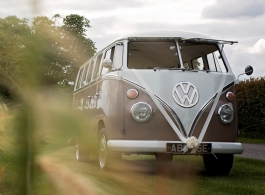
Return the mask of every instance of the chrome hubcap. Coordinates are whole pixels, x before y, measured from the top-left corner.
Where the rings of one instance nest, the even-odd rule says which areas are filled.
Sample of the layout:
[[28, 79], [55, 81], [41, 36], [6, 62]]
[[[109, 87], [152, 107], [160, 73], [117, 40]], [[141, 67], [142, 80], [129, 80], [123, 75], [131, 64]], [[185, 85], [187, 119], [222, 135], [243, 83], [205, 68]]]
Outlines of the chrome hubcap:
[[99, 164], [101, 169], [103, 169], [106, 163], [107, 153], [106, 139], [105, 135], [102, 135], [100, 140], [99, 149]]

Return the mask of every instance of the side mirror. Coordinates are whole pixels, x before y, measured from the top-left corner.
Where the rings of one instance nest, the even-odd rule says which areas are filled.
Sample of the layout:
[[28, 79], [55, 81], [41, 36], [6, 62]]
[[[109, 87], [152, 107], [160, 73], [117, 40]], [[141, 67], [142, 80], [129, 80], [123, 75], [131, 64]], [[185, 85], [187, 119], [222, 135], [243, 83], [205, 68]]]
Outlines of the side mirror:
[[244, 74], [248, 75], [248, 76], [252, 74], [253, 72], [253, 67], [251, 65], [247, 65], [249, 66], [246, 66], [245, 71], [245, 73], [239, 74], [237, 78], [236, 83], [237, 85], [239, 82], [238, 78], [239, 79], [240, 78], [238, 77]]
[[103, 60], [102, 65], [106, 68], [111, 68], [112, 66], [112, 60], [107, 58]]
[[245, 71], [246, 76], [247, 75], [251, 75], [253, 72], [253, 67], [251, 65], [247, 65], [249, 66], [246, 66]]

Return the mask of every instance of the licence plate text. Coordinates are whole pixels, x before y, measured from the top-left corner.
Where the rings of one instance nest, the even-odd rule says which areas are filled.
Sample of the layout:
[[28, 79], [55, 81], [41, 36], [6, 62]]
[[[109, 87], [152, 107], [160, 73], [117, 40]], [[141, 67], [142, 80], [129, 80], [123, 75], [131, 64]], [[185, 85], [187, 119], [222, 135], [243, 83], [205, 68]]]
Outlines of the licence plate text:
[[[183, 155], [183, 151], [180, 151], [187, 145], [183, 143], [167, 143], [167, 153], [182, 153]], [[212, 145], [211, 143], [201, 143], [197, 149], [195, 153], [196, 154], [207, 154], [211, 153]], [[188, 150], [185, 154], [192, 152], [190, 151], [192, 150]]]

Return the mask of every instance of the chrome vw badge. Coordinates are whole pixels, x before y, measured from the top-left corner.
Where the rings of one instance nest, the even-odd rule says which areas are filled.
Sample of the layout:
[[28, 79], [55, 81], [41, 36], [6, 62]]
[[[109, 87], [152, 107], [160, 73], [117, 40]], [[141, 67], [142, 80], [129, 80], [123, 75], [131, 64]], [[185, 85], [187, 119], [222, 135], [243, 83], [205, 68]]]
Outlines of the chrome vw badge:
[[181, 106], [187, 108], [192, 107], [197, 104], [197, 103], [199, 99], [199, 94], [197, 89], [192, 83], [188, 82], [178, 82], [174, 87], [172, 93], [174, 101]]

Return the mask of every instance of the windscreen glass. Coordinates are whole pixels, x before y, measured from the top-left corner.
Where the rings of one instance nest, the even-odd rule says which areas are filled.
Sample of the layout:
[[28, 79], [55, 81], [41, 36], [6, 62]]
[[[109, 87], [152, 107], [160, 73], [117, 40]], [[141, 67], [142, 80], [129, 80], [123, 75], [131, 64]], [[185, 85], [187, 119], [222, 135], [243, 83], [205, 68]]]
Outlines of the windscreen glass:
[[[170, 69], [179, 68], [183, 68], [187, 70], [205, 71], [224, 72], [228, 72], [225, 66], [221, 55], [216, 45], [208, 45], [204, 44], [188, 43], [180, 42], [179, 47], [181, 54], [181, 59], [178, 55], [176, 44], [175, 42], [171, 42], [129, 42], [128, 53], [128, 68], [133, 69], [143, 69], [166, 68]], [[180, 58], [182, 61], [183, 67], [181, 67]]]
[[133, 69], [152, 69], [156, 67], [165, 68], [171, 68], [178, 67], [179, 65], [179, 60], [176, 51], [175, 46], [175, 42], [129, 42], [128, 55], [128, 68]]

